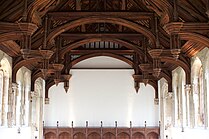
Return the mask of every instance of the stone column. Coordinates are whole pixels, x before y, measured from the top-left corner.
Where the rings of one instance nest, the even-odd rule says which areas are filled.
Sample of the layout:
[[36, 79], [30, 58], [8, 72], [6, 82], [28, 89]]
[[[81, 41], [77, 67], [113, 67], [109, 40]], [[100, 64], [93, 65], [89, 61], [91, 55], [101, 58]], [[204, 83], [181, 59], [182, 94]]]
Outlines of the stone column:
[[195, 120], [194, 105], [193, 94], [192, 85], [190, 84], [186, 84], [188, 85], [185, 85], [187, 93], [188, 93], [188, 102], [189, 100], [188, 105], [188, 114], [189, 120], [188, 123], [189, 121], [189, 126], [193, 128], [195, 125]]
[[[37, 139], [42, 139], [43, 135], [43, 98], [41, 94], [40, 96], [38, 95], [42, 93], [43, 92], [38, 92], [40, 93], [34, 91], [32, 92], [31, 93], [31, 99], [36, 101], [32, 103], [36, 103], [35, 106], [36, 106], [35, 109], [35, 113], [33, 113], [31, 112], [32, 115], [36, 116], [36, 118], [33, 124], [34, 128], [33, 132], [35, 136], [36, 131], [37, 133]], [[32, 106], [31, 109], [33, 108]]]
[[32, 138], [35, 138], [35, 135], [37, 128], [38, 130], [37, 125], [38, 127], [37, 122], [39, 112], [37, 110], [37, 106], [36, 102], [37, 104], [37, 99], [38, 97], [36, 92], [35, 91], [31, 91], [30, 96], [30, 124], [32, 128]]
[[7, 124], [7, 119], [8, 105], [8, 80], [9, 78], [5, 76], [3, 78], [3, 95], [2, 99], [3, 97], [2, 102], [2, 120], [1, 118], [2, 122], [2, 126], [6, 126]]
[[20, 86], [22, 87], [21, 94], [21, 99], [20, 112], [20, 123], [21, 127], [23, 125], [25, 125], [25, 87], [24, 86]]
[[165, 103], [166, 101], [165, 110], [165, 114], [166, 118], [167, 128], [171, 128], [170, 127], [172, 123], [172, 117], [173, 115], [172, 114], [174, 113], [173, 108], [173, 92], [168, 92], [165, 97]]
[[208, 119], [209, 118], [208, 115], [209, 117], [208, 112], [209, 106], [208, 108], [209, 104], [208, 106], [209, 101], [208, 103], [208, 97], [209, 93], [207, 88], [208, 86], [207, 87], [208, 84], [207, 79], [209, 76], [208, 77], [209, 74], [207, 70], [204, 70], [204, 74], [205, 72], [203, 81], [204, 91], [204, 109], [205, 115], [204, 116], [205, 122], [204, 120], [206, 130], [209, 125], [208, 124]]
[[178, 91], [179, 95], [179, 109], [180, 121], [180, 125], [182, 129], [182, 133], [184, 130], [184, 112], [183, 109], [184, 111], [183, 104], [183, 98], [184, 92], [181, 91], [183, 91], [181, 86]]
[[32, 115], [33, 117], [32, 109], [33, 97], [34, 91], [32, 91], [30, 92], [30, 96], [29, 109], [29, 126], [32, 126]]
[[189, 97], [191, 89], [191, 85], [190, 84], [186, 84], [184, 90], [185, 88], [185, 98], [186, 102], [185, 100], [186, 106], [186, 126], [187, 126], [191, 125], [189, 124], [190, 122], [190, 113], [189, 115], [190, 111], [190, 104]]
[[164, 94], [163, 93], [165, 92], [159, 92], [161, 93], [160, 96], [160, 139], [164, 139], [165, 137], [164, 138], [165, 134], [164, 131], [165, 133], [165, 108], [164, 104], [165, 100], [164, 98]]
[[16, 111], [17, 107], [17, 103], [18, 89], [18, 84], [16, 83], [12, 83], [12, 90], [14, 94], [13, 105], [13, 110], [12, 108], [13, 114], [13, 125], [17, 126], [16, 125], [16, 113], [17, 115]]
[[8, 122], [7, 123], [9, 128], [12, 128], [13, 124], [13, 110], [14, 104], [13, 104], [15, 97], [14, 96], [14, 92], [12, 88], [12, 83], [10, 81], [12, 80], [9, 80], [9, 84], [8, 95], [8, 111], [7, 118]]
[[177, 124], [174, 122], [176, 122], [175, 119], [175, 112], [176, 114], [175, 105], [175, 101], [176, 97], [175, 99], [175, 94], [176, 93], [172, 92], [172, 98], [171, 96], [172, 106], [172, 120], [171, 118], [172, 122], [173, 123], [171, 123], [173, 127]]
[[[43, 137], [43, 99], [42, 95], [41, 95], [39, 99], [39, 105], [40, 103], [39, 107], [40, 105], [39, 119], [39, 139], [42, 139]], [[41, 91], [40, 94], [42, 94], [42, 93]]]

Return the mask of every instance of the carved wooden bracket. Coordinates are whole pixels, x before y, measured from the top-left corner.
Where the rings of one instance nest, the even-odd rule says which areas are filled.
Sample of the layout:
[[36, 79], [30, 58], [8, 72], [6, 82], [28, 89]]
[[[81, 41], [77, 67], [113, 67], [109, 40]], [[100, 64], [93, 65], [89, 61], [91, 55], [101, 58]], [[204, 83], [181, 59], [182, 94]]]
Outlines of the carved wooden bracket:
[[157, 78], [159, 77], [161, 71], [160, 64], [160, 56], [163, 51], [163, 49], [153, 49], [149, 50], [149, 53], [153, 59], [153, 76]]
[[195, 31], [196, 32], [208, 32], [209, 30], [209, 23], [191, 23], [175, 22], [171, 22], [173, 23], [169, 23], [165, 25], [164, 25], [163, 29], [169, 34], [174, 33], [179, 33], [183, 31], [187, 31], [191, 32]]
[[30, 23], [20, 23], [16, 22], [18, 23], [1, 22], [0, 23], [0, 32], [5, 32], [3, 33], [10, 32], [16, 32], [20, 34], [18, 35], [28, 34], [26, 35], [31, 35], [38, 29], [37, 25]]
[[69, 88], [69, 81], [72, 75], [70, 74], [64, 74], [66, 75], [61, 75], [61, 76], [64, 80], [64, 88], [66, 92], [66, 94]]

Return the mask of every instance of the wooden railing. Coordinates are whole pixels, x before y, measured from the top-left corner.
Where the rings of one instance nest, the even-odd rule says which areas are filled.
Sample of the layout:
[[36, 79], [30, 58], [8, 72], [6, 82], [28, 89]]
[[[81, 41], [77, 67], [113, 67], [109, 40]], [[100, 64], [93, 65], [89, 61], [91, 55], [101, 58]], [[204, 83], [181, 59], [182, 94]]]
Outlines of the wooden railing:
[[73, 127], [73, 122], [71, 127], [60, 127], [58, 122], [57, 121], [57, 126], [53, 127], [44, 127], [44, 139], [159, 139], [160, 131], [159, 127], [147, 127], [145, 122], [145, 126], [143, 127], [132, 127], [132, 123], [130, 121], [130, 127], [119, 127], [117, 126], [117, 122], [115, 122], [115, 127], [103, 127], [102, 121], [100, 127], [90, 127], [88, 126], [88, 122], [86, 122], [86, 127]]

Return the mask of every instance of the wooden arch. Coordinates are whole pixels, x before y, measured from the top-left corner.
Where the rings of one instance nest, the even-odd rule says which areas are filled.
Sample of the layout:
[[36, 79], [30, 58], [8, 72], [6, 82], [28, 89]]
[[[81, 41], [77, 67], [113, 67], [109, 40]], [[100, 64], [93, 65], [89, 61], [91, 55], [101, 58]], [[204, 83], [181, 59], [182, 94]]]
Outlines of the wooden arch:
[[[133, 66], [133, 62], [130, 60], [126, 58], [115, 54], [109, 53], [95, 53], [91, 54], [88, 54], [80, 57], [76, 59], [70, 63], [69, 64], [67, 67], [64, 68], [70, 69], [73, 66], [77, 64], [77, 63], [89, 58], [100, 56], [106, 56], [110, 57], [115, 58], [124, 62], [128, 64], [132, 67]], [[45, 97], [48, 98], [48, 92], [49, 88], [55, 84], [53, 80], [47, 80], [46, 85], [45, 93]], [[42, 76], [41, 72], [39, 72], [33, 76], [36, 77], [31, 80], [35, 80], [37, 78]], [[153, 82], [148, 83], [155, 88], [155, 91], [156, 89], [152, 83]]]
[[71, 67], [77, 64], [77, 63], [89, 58], [100, 56], [106, 56], [114, 58], [122, 61], [128, 64], [132, 67], [133, 67], [133, 62], [130, 60], [124, 57], [114, 54], [110, 53], [105, 53], [102, 52], [98, 53], [88, 54], [80, 57], [74, 60], [69, 64]]
[[78, 26], [84, 24], [95, 23], [99, 23], [103, 22], [110, 23], [118, 24], [132, 29], [142, 34], [148, 38], [149, 38], [153, 45], [154, 47], [155, 45], [155, 41], [156, 39], [152, 32], [147, 29], [144, 27], [138, 24], [125, 19], [120, 18], [116, 17], [96, 16], [92, 16], [88, 17], [82, 18], [63, 24], [63, 25], [56, 28], [48, 35], [47, 40], [48, 43], [51, 43], [54, 38], [60, 34], [70, 29]]
[[45, 94], [45, 98], [48, 98], [48, 94], [49, 88], [55, 84], [53, 80], [48, 80], [46, 81]]
[[162, 77], [166, 79], [168, 83], [168, 92], [172, 92], [172, 78], [168, 75], [162, 71], [160, 75]]
[[39, 72], [35, 73], [37, 74], [32, 75], [31, 82], [31, 91], [34, 91], [35, 86], [34, 88], [35, 84], [36, 78], [37, 80], [40, 76], [42, 78], [43, 77], [43, 73], [39, 70]]
[[191, 72], [189, 65], [188, 65], [184, 62], [179, 59], [177, 59], [177, 60], [171, 57], [163, 56], [165, 57], [161, 57], [161, 61], [166, 62], [168, 62], [174, 64], [183, 68], [186, 74], [186, 84], [190, 84], [191, 80], [190, 74]]
[[209, 49], [209, 39], [206, 37], [202, 35], [196, 33], [186, 32], [180, 32], [179, 35], [182, 40], [189, 40], [194, 41], [198, 43], [203, 44], [203, 45], [208, 47]]
[[120, 44], [129, 49], [135, 50], [138, 53], [143, 56], [146, 54], [140, 49], [139, 49], [137, 45], [135, 45], [123, 40], [111, 38], [90, 38], [88, 39], [80, 40], [71, 44], [65, 46], [65, 48], [63, 48], [60, 52], [61, 59], [62, 58], [64, 58], [64, 55], [71, 50], [76, 48], [82, 45], [93, 42], [106, 41], [112, 42]]
[[28, 8], [27, 20], [28, 22], [32, 22], [32, 17], [33, 19], [34, 14], [39, 7], [40, 6], [47, 2], [49, 0], [36, 0], [35, 2], [31, 4]]
[[148, 83], [150, 85], [155, 89], [155, 97], [157, 100], [158, 96], [158, 88], [157, 81], [153, 80], [149, 80]]
[[171, 4], [166, 0], [155, 0], [157, 1], [149, 0], [142, 0], [143, 4], [146, 5], [147, 8], [152, 10], [156, 12], [157, 15], [161, 17], [161, 24], [163, 25], [170, 22], [171, 19], [172, 21], [173, 15], [173, 8]]
[[15, 31], [17, 32], [9, 32], [0, 34], [0, 42], [3, 42], [13, 40], [20, 40], [22, 36], [21, 37], [21, 33], [23, 36], [23, 33], [19, 31]]
[[16, 82], [16, 74], [19, 69], [23, 66], [27, 66], [28, 63], [34, 63], [42, 60], [39, 58], [30, 58], [26, 60], [21, 60], [21, 61], [14, 65], [13, 69], [12, 80], [14, 82]]

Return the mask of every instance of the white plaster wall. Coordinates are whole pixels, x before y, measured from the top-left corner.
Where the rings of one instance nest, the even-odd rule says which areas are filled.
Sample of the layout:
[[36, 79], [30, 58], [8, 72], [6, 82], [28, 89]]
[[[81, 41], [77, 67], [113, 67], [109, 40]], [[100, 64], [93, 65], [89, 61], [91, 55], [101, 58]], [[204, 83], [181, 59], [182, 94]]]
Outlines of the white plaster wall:
[[144, 126], [144, 121], [147, 121], [147, 126], [158, 126], [159, 117], [158, 106], [154, 105], [154, 89], [149, 84], [145, 87], [142, 83], [138, 94], [135, 93], [134, 84], [133, 77], [132, 79], [133, 70], [78, 70], [71, 70], [72, 77], [70, 80], [70, 88], [66, 94], [63, 87], [63, 83], [61, 83], [57, 86], [54, 86], [49, 89], [50, 104], [46, 105], [44, 109], [45, 111], [45, 125], [48, 126], [56, 125], [56, 121], [59, 121], [60, 126], [71, 126], [71, 121], [74, 121], [74, 126], [85, 126], [85, 121], [89, 121], [89, 126], [100, 126], [100, 121], [103, 121], [104, 126], [114, 126], [114, 122], [118, 120], [118, 126], [129, 126], [129, 121], [132, 121], [133, 126]]

